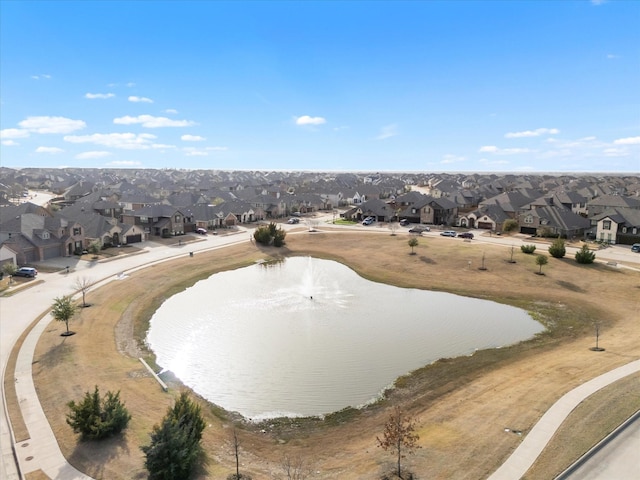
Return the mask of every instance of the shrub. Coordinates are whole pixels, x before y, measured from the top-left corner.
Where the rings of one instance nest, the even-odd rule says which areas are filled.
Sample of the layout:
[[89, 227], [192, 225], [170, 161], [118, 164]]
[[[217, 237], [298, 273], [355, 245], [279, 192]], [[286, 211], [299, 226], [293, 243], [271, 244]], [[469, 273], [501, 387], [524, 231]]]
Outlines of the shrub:
[[533, 254], [535, 251], [537, 246], [529, 244], [527, 245], [523, 245], [520, 247], [522, 252], [526, 254]]
[[151, 436], [151, 445], [140, 447], [145, 455], [145, 466], [149, 473], [149, 480], [172, 480], [178, 478], [188, 478], [198, 458], [202, 452], [202, 448], [200, 444], [202, 433], [206, 425], [201, 413], [200, 407], [190, 399], [187, 393], [183, 391], [174, 406], [169, 408], [160, 425], [154, 426]]
[[518, 229], [519, 225], [517, 221], [513, 219], [507, 219], [503, 224], [503, 231], [507, 233], [516, 231]]
[[102, 439], [121, 432], [127, 425], [131, 417], [124, 405], [120, 400], [119, 395], [119, 391], [114, 394], [109, 390], [104, 398], [100, 398], [98, 386], [96, 385], [93, 394], [86, 392], [83, 400], [77, 404], [73, 400], [67, 404], [71, 412], [67, 416], [66, 422], [72, 427], [75, 433], [80, 433], [84, 439]]
[[592, 264], [594, 261], [596, 256], [595, 252], [591, 252], [587, 244], [583, 244], [580, 250], [576, 251], [575, 257], [576, 261], [581, 264]]
[[286, 233], [282, 228], [278, 228], [275, 223], [271, 222], [269, 225], [263, 226], [258, 227], [254, 232], [254, 238], [256, 242], [265, 245], [270, 245], [273, 243], [274, 246], [279, 247], [283, 246], [285, 242], [284, 240], [286, 235]]
[[562, 238], [557, 238], [551, 245], [548, 250], [551, 256], [555, 258], [563, 258], [566, 253], [565, 242]]

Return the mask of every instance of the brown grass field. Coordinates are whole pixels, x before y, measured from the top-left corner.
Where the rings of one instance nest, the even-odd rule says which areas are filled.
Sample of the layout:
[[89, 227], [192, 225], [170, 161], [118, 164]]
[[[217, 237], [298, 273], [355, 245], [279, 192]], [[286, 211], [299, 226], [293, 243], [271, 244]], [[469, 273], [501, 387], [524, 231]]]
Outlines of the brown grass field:
[[[599, 264], [579, 265], [572, 258], [550, 259], [540, 276], [533, 256], [515, 252], [516, 263], [509, 263], [510, 250], [505, 247], [438, 237], [421, 238], [413, 256], [405, 234], [326, 232], [288, 234], [285, 248], [261, 248], [245, 244], [160, 264], [132, 274], [127, 280], [112, 282], [87, 296], [93, 307], [84, 309], [71, 324], [76, 336], [60, 337], [65, 325], [52, 322], [38, 342], [33, 367], [38, 395], [62, 449], [70, 463], [95, 478], [114, 479], [147, 478], [140, 446], [148, 443], [152, 426], [159, 422], [181, 387], [173, 383], [165, 394], [136, 358], [142, 355], [154, 366], [152, 354], [140, 350], [150, 316], [165, 299], [215, 272], [245, 266], [258, 260], [293, 255], [307, 255], [338, 260], [370, 280], [406, 287], [430, 289], [497, 301], [526, 309], [548, 328], [547, 332], [513, 347], [481, 351], [469, 357], [444, 359], [400, 378], [384, 400], [362, 410], [346, 409], [321, 419], [279, 419], [255, 426], [202, 400], [207, 422], [203, 443], [207, 458], [195, 477], [221, 479], [236, 471], [230, 443], [230, 429], [237, 428], [241, 442], [241, 471], [257, 479], [286, 478], [281, 467], [283, 456], [304, 460], [315, 472], [308, 479], [378, 479], [393, 469], [394, 457], [376, 447], [376, 435], [380, 435], [391, 407], [397, 405], [418, 419], [421, 448], [403, 462], [420, 479], [484, 479], [506, 459], [523, 437], [505, 432], [506, 427], [526, 432], [561, 395], [591, 378], [640, 357], [638, 310], [640, 297], [640, 273]], [[628, 381], [620, 381], [588, 399], [588, 408], [575, 410], [526, 478], [552, 478], [640, 406], [638, 375]], [[104, 392], [117, 389], [133, 417], [124, 435], [102, 442], [80, 442], [65, 421], [68, 400], [77, 400], [96, 385]], [[600, 322], [600, 343], [607, 351], [593, 353], [595, 321]], [[487, 271], [478, 270], [483, 254]]]

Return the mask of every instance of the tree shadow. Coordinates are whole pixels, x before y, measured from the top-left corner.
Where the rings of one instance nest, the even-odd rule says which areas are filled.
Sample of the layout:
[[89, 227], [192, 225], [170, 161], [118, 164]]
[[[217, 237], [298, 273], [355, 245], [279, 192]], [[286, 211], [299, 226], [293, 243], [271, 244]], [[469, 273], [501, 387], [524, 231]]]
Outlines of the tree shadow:
[[34, 360], [34, 363], [39, 363], [42, 367], [50, 368], [61, 364], [64, 360], [72, 355], [75, 349], [75, 345], [66, 342], [67, 337], [61, 337], [64, 339], [58, 344], [53, 346], [36, 360]]
[[[109, 478], [109, 464], [114, 460], [121, 456], [129, 456], [130, 452], [126, 438], [126, 431], [105, 439], [97, 440], [85, 440], [79, 439], [73, 451], [67, 460], [77, 468], [93, 478]], [[146, 478], [146, 471], [139, 475], [132, 471], [130, 478]]]

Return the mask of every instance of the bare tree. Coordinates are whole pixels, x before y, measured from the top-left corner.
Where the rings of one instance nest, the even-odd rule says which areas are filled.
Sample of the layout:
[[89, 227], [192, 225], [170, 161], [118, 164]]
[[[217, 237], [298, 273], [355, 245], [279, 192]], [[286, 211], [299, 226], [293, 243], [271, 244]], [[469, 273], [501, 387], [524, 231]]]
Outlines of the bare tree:
[[90, 306], [85, 302], [86, 294], [93, 283], [93, 279], [86, 277], [78, 277], [74, 285], [75, 288], [82, 293], [82, 307]]
[[301, 456], [292, 457], [287, 454], [285, 454], [282, 460], [281, 467], [287, 480], [304, 480], [311, 475], [313, 470], [311, 466]]
[[385, 424], [385, 428], [382, 437], [376, 437], [379, 447], [397, 456], [397, 476], [402, 479], [401, 470], [401, 459], [406, 457], [405, 453], [413, 454], [416, 449], [421, 448], [417, 443], [419, 439], [419, 435], [415, 433], [416, 424], [416, 420], [408, 414], [404, 414], [398, 406], [394, 410], [390, 415], [388, 420]]
[[394, 236], [396, 235], [396, 232], [398, 228], [398, 223], [393, 221], [391, 221], [388, 223], [388, 227], [391, 232], [391, 235]]

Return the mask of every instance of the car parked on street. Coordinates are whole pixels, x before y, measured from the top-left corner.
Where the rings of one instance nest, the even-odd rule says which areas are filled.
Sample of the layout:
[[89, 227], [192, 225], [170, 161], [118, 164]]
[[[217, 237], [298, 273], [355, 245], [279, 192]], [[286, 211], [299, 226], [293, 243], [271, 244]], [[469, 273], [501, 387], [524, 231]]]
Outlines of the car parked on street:
[[455, 231], [451, 230], [446, 230], [440, 233], [441, 236], [453, 237], [456, 237], [457, 233]]
[[422, 225], [417, 225], [408, 230], [411, 233], [421, 234], [426, 231], [430, 231], [430, 227]]
[[20, 277], [27, 277], [34, 278], [38, 273], [36, 269], [31, 267], [22, 267], [15, 271], [14, 277], [15, 276]]
[[633, 252], [640, 253], [640, 243], [637, 243], [632, 245], [631, 250]]
[[207, 230], [204, 228], [200, 228], [202, 227], [198, 228], [194, 231], [198, 234], [205, 235], [207, 234]]
[[460, 238], [468, 239], [472, 239], [474, 238], [474, 234], [471, 232], [463, 232], [457, 235]]
[[300, 220], [300, 219], [296, 217], [292, 217], [286, 222], [289, 224], [298, 224]]

